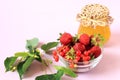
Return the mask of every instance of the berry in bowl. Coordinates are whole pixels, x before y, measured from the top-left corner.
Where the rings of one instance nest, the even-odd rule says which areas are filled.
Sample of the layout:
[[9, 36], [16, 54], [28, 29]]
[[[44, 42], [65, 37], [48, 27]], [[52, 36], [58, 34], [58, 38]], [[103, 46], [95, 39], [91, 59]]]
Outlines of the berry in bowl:
[[88, 35], [83, 33], [83, 34], [73, 36], [69, 33], [63, 32], [65, 33], [61, 34], [59, 41], [60, 41], [60, 45], [53, 51], [53, 57], [57, 63], [59, 60], [60, 59], [66, 66], [67, 67], [71, 68], [73, 71], [78, 72], [85, 72], [90, 70], [96, 66], [100, 61], [102, 57], [102, 46], [104, 39], [100, 34], [91, 35], [91, 36]]

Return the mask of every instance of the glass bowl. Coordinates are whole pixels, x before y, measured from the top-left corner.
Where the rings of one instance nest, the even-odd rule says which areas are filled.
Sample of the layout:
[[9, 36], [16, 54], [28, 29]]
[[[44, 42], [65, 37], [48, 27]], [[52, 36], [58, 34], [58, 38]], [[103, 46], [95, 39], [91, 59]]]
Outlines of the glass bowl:
[[[75, 72], [85, 72], [89, 71], [95, 67], [97, 66], [97, 65], [101, 60], [103, 56], [102, 52], [98, 57], [92, 60], [85, 62], [79, 62], [75, 64], [77, 65], [73, 68], [71, 69]], [[65, 64], [66, 67], [69, 67], [69, 62], [63, 58], [63, 57], [59, 55], [60, 61], [64, 64]]]

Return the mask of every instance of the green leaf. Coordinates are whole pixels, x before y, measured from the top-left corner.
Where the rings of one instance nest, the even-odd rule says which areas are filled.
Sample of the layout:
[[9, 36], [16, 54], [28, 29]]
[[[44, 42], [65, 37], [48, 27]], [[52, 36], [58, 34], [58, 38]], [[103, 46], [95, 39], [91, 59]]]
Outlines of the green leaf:
[[22, 80], [22, 77], [23, 75], [31, 64], [34, 59], [33, 57], [28, 57], [26, 60], [18, 64], [17, 69], [18, 72], [20, 77], [20, 80]]
[[39, 39], [38, 38], [34, 38], [30, 40], [27, 40], [26, 48], [28, 49], [31, 48], [33, 49], [34, 48], [38, 45], [39, 41]]
[[79, 34], [76, 34], [74, 38], [73, 36], [73, 42], [76, 43], [77, 42], [79, 38]]
[[75, 78], [76, 77], [78, 76], [69, 68], [68, 68], [61, 66], [54, 66], [57, 70], [61, 70], [65, 72], [64, 73], [70, 76]]
[[91, 60], [94, 60], [95, 58], [95, 56], [91, 56]]
[[15, 52], [15, 57], [28, 57], [29, 55], [29, 53], [27, 52], [17, 52], [16, 54]]
[[18, 57], [7, 57], [4, 62], [4, 65], [6, 69], [6, 72], [11, 70], [13, 66], [13, 65], [15, 62], [17, 58]]
[[34, 50], [32, 46], [29, 46], [25, 48], [28, 48], [30, 54], [34, 54]]
[[58, 72], [53, 74], [48, 74], [39, 76], [34, 79], [36, 80], [61, 80], [62, 75], [63, 77], [64, 72], [62, 70], [58, 70]]
[[64, 71], [60, 70], [58, 70], [56, 76], [55, 74], [56, 80], [61, 80], [62, 75], [63, 77]]
[[35, 58], [37, 61], [42, 62], [41, 56], [39, 55], [36, 56], [39, 58]]
[[37, 80], [57, 80], [55, 78], [55, 74], [47, 74], [45, 75], [38, 76], [34, 79]]
[[25, 73], [28, 68], [31, 64], [34, 59], [33, 57], [28, 57], [25, 61], [25, 62], [22, 67], [23, 75]]
[[36, 54], [31, 54], [28, 52], [17, 52], [16, 54], [15, 52], [15, 57], [21, 57], [26, 58], [30, 56], [30, 57], [34, 57], [35, 55]]
[[59, 42], [50, 42], [46, 44], [43, 44], [41, 47], [41, 49], [42, 49], [46, 52], [50, 49], [56, 47], [57, 46]]
[[22, 63], [19, 63], [17, 67], [17, 71], [19, 74], [20, 80], [22, 80], [22, 75], [25, 73], [22, 71], [22, 67], [24, 63], [25, 62], [20, 62]]

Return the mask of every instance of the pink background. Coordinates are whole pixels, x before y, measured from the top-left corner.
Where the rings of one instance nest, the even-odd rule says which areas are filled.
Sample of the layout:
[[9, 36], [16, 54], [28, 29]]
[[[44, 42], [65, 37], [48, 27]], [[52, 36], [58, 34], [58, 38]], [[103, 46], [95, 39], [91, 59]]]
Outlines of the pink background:
[[[42, 42], [56, 41], [60, 32], [65, 32], [63, 31], [69, 32], [72, 34], [76, 34], [79, 24], [80, 23], [76, 21], [76, 15], [81, 9], [84, 5], [91, 3], [99, 3], [107, 6], [110, 10], [110, 16], [114, 17], [114, 21], [111, 27], [111, 38], [107, 44], [105, 46], [103, 53], [104, 55], [101, 61], [96, 68], [88, 72], [82, 73], [78, 73], [78, 77], [74, 79], [67, 76], [63, 76], [62, 80], [112, 80], [116, 80], [120, 79], [120, 30], [120, 26], [119, 28], [120, 22], [120, 10], [119, 12], [120, 5], [120, 1], [118, 0], [0, 0], [0, 80], [19, 80], [19, 76], [18, 76], [17, 72], [12, 73], [12, 72], [5, 73], [4, 63], [3, 63], [5, 58], [9, 56], [13, 56], [15, 52], [21, 51], [25, 51], [25, 47], [26, 39], [30, 39], [34, 37], [37, 37]], [[25, 76], [23, 80], [34, 80], [36, 76], [43, 74], [44, 74], [44, 70], [43, 72], [40, 67], [42, 65], [35, 62], [31, 65], [31, 66], [29, 71], [25, 74]]]

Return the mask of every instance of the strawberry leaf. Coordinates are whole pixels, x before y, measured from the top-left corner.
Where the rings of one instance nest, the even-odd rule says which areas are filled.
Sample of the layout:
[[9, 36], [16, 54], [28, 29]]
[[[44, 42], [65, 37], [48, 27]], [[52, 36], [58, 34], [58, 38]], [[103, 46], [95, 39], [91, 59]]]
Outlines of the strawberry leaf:
[[63, 77], [64, 71], [60, 70], [58, 70], [56, 76], [55, 74], [56, 80], [61, 80], [62, 75]]
[[70, 76], [75, 78], [76, 77], [78, 76], [69, 68], [68, 68], [61, 66], [54, 66], [57, 70], [61, 70], [66, 74]]
[[46, 52], [52, 48], [56, 47], [57, 46], [59, 42], [50, 42], [46, 44], [43, 44], [41, 47], [41, 49], [42, 49]]
[[5, 68], [6, 68], [6, 72], [12, 70], [13, 65], [15, 62], [17, 58], [18, 57], [7, 57], [4, 62]]
[[62, 70], [58, 70], [57, 73], [51, 74], [49, 74], [38, 76], [34, 79], [36, 80], [61, 80], [62, 75], [63, 77], [64, 72]]
[[28, 57], [22, 67], [22, 70], [24, 74], [28, 68], [31, 64], [34, 59], [33, 57], [29, 57], [29, 59]]
[[38, 45], [39, 41], [39, 39], [38, 38], [34, 38], [30, 40], [27, 40], [26, 49], [31, 49], [32, 48], [33, 49]]
[[23, 75], [31, 64], [34, 59], [33, 57], [28, 57], [26, 60], [18, 64], [17, 69], [17, 70], [19, 74], [20, 80], [22, 80], [22, 77]]
[[15, 57], [24, 57], [24, 58], [29, 56], [29, 53], [27, 52], [17, 52], [16, 54], [15, 52]]
[[20, 62], [22, 63], [19, 63], [17, 67], [17, 71], [19, 74], [20, 80], [22, 80], [22, 75], [25, 73], [22, 71], [22, 67], [24, 63], [25, 62]]
[[37, 80], [55, 80], [55, 74], [48, 74], [44, 75], [38, 76], [34, 79]]

